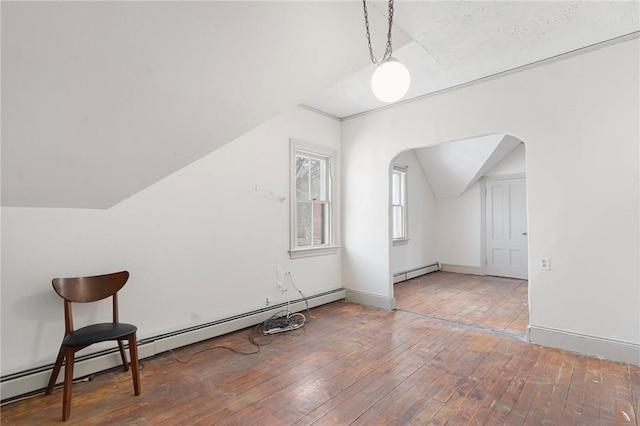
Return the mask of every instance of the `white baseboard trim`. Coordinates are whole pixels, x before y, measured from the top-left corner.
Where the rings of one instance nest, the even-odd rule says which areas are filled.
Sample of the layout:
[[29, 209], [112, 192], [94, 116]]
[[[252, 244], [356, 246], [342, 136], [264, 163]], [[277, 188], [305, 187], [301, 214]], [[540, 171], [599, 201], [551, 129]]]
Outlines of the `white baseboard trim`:
[[447, 272], [476, 275], [486, 275], [485, 267], [479, 266], [470, 266], [462, 265], [446, 264], [442, 263], [441, 266], [441, 270]]
[[[2, 400], [11, 398], [44, 389], [47, 385], [51, 374], [51, 368], [0, 383], [0, 393]], [[88, 376], [95, 373], [113, 368], [122, 365], [119, 352], [114, 352], [82, 361], [74, 362], [74, 378], [78, 378]], [[146, 358], [155, 355], [152, 342], [151, 344], [139, 345], [138, 350], [140, 359]], [[64, 377], [65, 368], [63, 365], [58, 377], [57, 384], [61, 383]], [[131, 375], [130, 371], [122, 373]], [[127, 357], [129, 357], [128, 349], [127, 352]]]
[[595, 357], [612, 361], [625, 363], [633, 365], [640, 366], [640, 345], [573, 333], [542, 327], [530, 325], [528, 329], [528, 338], [530, 342], [544, 346], [547, 346]]
[[[286, 304], [279, 305], [270, 310], [249, 315], [243, 315], [211, 326], [205, 327], [163, 338], [159, 338], [154, 341], [156, 354], [219, 336], [225, 334], [252, 326], [266, 320], [276, 313], [286, 309]], [[308, 302], [310, 308], [345, 299], [346, 297], [346, 290], [342, 289], [339, 291], [321, 295], [309, 297]], [[290, 308], [292, 312], [303, 312], [306, 308], [305, 301], [291, 302]]]
[[346, 289], [346, 301], [367, 306], [374, 307], [386, 310], [394, 310], [396, 307], [396, 299], [383, 296], [371, 293], [353, 290]]
[[[139, 359], [148, 358], [169, 350], [195, 343], [255, 325], [267, 319], [276, 313], [286, 308], [286, 303], [275, 305], [271, 308], [238, 315], [198, 327], [193, 327], [187, 330], [180, 330], [153, 338], [142, 339], [138, 344]], [[41, 390], [47, 386], [52, 368], [52, 364], [45, 368], [34, 369], [34, 373], [14, 374], [10, 375], [18, 377], [4, 380], [0, 383], [0, 398], [4, 400]], [[83, 377], [122, 365], [119, 353], [115, 347], [113, 352], [91, 357], [83, 360], [77, 359], [74, 365], [74, 378]], [[345, 299], [346, 295], [346, 289], [338, 289], [306, 298], [310, 308]], [[292, 303], [290, 309], [295, 312], [301, 312], [307, 308], [303, 299]], [[64, 377], [64, 366], [58, 377], [57, 383], [61, 383]]]
[[399, 272], [393, 274], [393, 283], [395, 284], [433, 272], [440, 270], [440, 264], [437, 262], [431, 264], [417, 268], [413, 268], [405, 271]]

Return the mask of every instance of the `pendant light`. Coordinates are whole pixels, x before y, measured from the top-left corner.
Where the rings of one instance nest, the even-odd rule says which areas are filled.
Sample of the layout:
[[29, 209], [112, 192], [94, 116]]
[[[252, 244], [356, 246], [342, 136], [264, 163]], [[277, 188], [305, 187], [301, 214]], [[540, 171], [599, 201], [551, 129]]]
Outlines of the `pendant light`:
[[366, 0], [363, 0], [364, 13], [366, 33], [371, 62], [378, 65], [372, 76], [371, 85], [373, 94], [381, 101], [390, 103], [400, 100], [408, 91], [410, 84], [410, 74], [406, 67], [394, 58], [392, 56], [392, 43], [391, 39], [393, 20], [394, 0], [389, 0], [388, 5], [388, 28], [386, 49], [382, 58], [379, 62], [373, 53], [369, 28], [368, 14]]

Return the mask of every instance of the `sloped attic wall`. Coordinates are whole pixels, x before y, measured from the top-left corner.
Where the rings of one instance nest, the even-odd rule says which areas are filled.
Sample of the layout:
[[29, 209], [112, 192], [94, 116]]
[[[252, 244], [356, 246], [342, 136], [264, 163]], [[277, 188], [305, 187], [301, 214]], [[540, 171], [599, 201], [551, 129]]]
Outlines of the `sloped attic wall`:
[[442, 198], [459, 197], [489, 170], [497, 164], [521, 142], [510, 135], [503, 135], [497, 134], [445, 143], [415, 150], [417, 156], [436, 198]]
[[[2, 206], [24, 207], [108, 208], [220, 147], [370, 63], [362, 33], [362, 5], [357, 2], [283, 1], [63, 1], [39, 2], [3, 1], [1, 18], [2, 62]], [[382, 28], [387, 21], [375, 7], [370, 9], [371, 24]], [[407, 42], [407, 36], [396, 30], [393, 43], [397, 48]], [[375, 45], [383, 45], [385, 33], [372, 33]]]

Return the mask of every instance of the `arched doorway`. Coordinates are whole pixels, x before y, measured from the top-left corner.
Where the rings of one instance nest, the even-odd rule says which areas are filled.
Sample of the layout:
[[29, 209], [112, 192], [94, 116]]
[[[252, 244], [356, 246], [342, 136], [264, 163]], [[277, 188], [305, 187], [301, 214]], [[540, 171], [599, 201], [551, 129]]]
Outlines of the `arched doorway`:
[[[524, 142], [512, 136], [502, 134], [485, 136], [404, 151], [394, 158], [391, 167], [403, 167], [407, 169], [406, 200], [407, 238], [400, 241], [390, 237], [390, 270], [393, 277], [393, 290], [397, 309], [498, 332], [524, 336], [529, 324], [527, 270], [528, 266], [527, 243], [528, 236], [526, 206], [526, 155]], [[390, 214], [390, 230], [395, 230], [393, 210]], [[399, 190], [391, 183], [390, 200], [394, 200], [394, 191]]]

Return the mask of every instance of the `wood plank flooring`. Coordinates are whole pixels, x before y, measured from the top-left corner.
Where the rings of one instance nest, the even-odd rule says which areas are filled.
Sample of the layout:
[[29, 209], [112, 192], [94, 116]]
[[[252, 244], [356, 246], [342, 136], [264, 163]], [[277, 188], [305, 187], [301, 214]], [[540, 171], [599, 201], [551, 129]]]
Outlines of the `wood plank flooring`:
[[[188, 364], [181, 364], [168, 352], [143, 361], [141, 372], [142, 395], [134, 397], [130, 374], [119, 369], [97, 375], [90, 381], [74, 385], [70, 424], [95, 425], [409, 425], [531, 425], [544, 424], [567, 425], [637, 425], [640, 408], [640, 368], [591, 358], [527, 343], [519, 339], [438, 320], [406, 311], [389, 312], [343, 302], [335, 302], [312, 310], [312, 319], [300, 329], [275, 335], [271, 344], [262, 347], [256, 355], [239, 355], [223, 348], [198, 353]], [[40, 395], [1, 407], [1, 425], [60, 424], [62, 391], [58, 389], [50, 396]], [[249, 330], [243, 330], [175, 351], [178, 357], [185, 360], [202, 350], [222, 345], [249, 352], [256, 348], [247, 341]]]
[[439, 271], [396, 284], [394, 287], [397, 309], [460, 323], [494, 330], [511, 334], [524, 335], [529, 324], [528, 303], [528, 282], [524, 280], [488, 276], [466, 275]]

